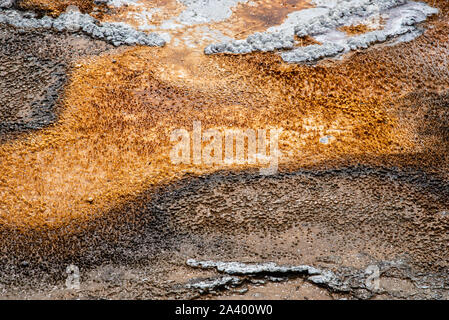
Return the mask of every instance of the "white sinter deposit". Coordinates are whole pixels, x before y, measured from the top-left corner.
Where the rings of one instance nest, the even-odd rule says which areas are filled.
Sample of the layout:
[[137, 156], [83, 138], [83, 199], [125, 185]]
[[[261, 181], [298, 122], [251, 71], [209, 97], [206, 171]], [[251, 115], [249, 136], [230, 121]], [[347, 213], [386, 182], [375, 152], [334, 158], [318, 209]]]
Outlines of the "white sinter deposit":
[[0, 8], [10, 8], [14, 6], [16, 2], [16, 0], [0, 0]]
[[147, 33], [139, 31], [128, 25], [123, 23], [114, 23], [100, 22], [89, 15], [81, 13], [76, 7], [69, 7], [67, 11], [56, 18], [45, 16], [39, 19], [33, 12], [22, 12], [14, 10], [0, 10], [0, 24], [4, 24], [19, 28], [36, 28], [51, 29], [62, 32], [82, 32], [94, 38], [104, 40], [116, 46], [123, 45], [135, 45], [137, 44], [151, 46], [161, 46], [165, 45], [165, 41], [162, 37], [155, 33]]
[[239, 3], [247, 2], [247, 0], [177, 0], [187, 7], [179, 16], [178, 19], [181, 23], [190, 25], [194, 24], [214, 22], [223, 21], [227, 19], [233, 14], [231, 9]]
[[140, 5], [139, 2], [141, 0], [94, 0], [94, 4], [104, 4], [115, 7], [121, 7], [127, 5]]
[[[438, 9], [433, 8], [424, 3], [404, 0], [312, 0], [317, 7], [290, 13], [282, 25], [269, 28], [266, 32], [253, 34], [242, 40], [235, 40], [209, 45], [205, 50], [206, 54], [222, 53], [243, 54], [257, 51], [268, 52], [280, 50], [285, 50], [279, 53], [284, 61], [291, 63], [313, 63], [328, 57], [334, 57], [352, 50], [364, 49], [375, 43], [381, 43], [391, 39], [396, 39], [400, 41], [409, 41], [423, 33], [418, 24], [426, 20], [428, 16], [438, 13]], [[360, 35], [350, 36], [338, 30], [339, 27], [363, 24], [377, 29]], [[295, 47], [295, 35], [299, 37], [309, 36], [321, 43], [302, 47]]]

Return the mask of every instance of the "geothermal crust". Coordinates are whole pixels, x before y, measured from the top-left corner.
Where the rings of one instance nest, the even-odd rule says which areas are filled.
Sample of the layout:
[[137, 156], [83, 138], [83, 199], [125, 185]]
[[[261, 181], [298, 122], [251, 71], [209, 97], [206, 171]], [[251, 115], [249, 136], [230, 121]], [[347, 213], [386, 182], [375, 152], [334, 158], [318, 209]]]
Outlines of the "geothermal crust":
[[0, 8], [9, 8], [13, 7], [16, 1], [17, 0], [0, 0]]
[[[298, 63], [315, 62], [324, 58], [333, 57], [352, 50], [365, 49], [376, 43], [381, 43], [393, 38], [404, 41], [412, 40], [421, 34], [418, 24], [426, 20], [428, 16], [438, 13], [438, 9], [433, 8], [424, 3], [414, 2], [408, 2], [404, 0], [382, 0], [378, 1], [366, 0], [347, 0], [327, 1], [313, 0], [317, 7], [298, 11], [290, 14], [282, 25], [270, 28], [266, 32], [253, 34], [243, 40], [236, 40], [210, 45], [203, 51], [207, 54], [224, 53], [243, 54], [257, 51], [268, 52], [279, 50], [289, 50], [279, 53], [285, 62]], [[337, 30], [337, 28], [362, 23], [370, 24], [375, 19], [382, 19], [386, 20], [385, 24], [381, 29], [354, 36], [348, 36], [343, 32]], [[303, 47], [295, 48], [295, 36], [300, 37], [310, 36], [320, 43]]]
[[94, 38], [103, 40], [116, 46], [123, 45], [131, 45], [164, 46], [166, 41], [156, 33], [147, 33], [138, 31], [131, 27], [123, 23], [114, 23], [100, 22], [89, 15], [81, 13], [76, 9], [70, 9], [56, 18], [45, 16], [38, 20], [37, 15], [31, 12], [22, 12], [14, 10], [0, 10], [0, 24], [4, 24], [18, 28], [35, 29], [41, 28], [55, 30], [61, 32], [82, 32]]

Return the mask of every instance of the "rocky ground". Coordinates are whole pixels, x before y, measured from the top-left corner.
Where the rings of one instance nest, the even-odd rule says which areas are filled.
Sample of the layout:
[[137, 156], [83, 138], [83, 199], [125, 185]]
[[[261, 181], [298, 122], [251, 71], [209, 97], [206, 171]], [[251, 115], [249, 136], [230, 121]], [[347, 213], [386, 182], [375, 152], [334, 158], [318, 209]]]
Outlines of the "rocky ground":
[[[66, 1], [50, 7], [43, 1], [0, 1], [0, 129], [0, 296], [4, 299], [339, 299], [449, 299], [449, 180], [448, 169], [449, 133], [447, 3], [429, 0], [428, 5], [400, 1], [381, 18], [405, 27], [397, 36], [414, 35], [400, 43], [394, 34], [384, 45], [374, 41], [371, 48], [347, 47], [348, 37], [339, 40], [344, 49], [332, 60], [311, 59], [284, 62], [283, 51], [237, 55], [248, 51], [216, 50], [234, 54], [204, 55], [219, 40], [246, 39], [252, 46], [254, 34], [284, 25], [304, 7], [329, 9], [318, 1], [266, 2], [256, 6], [243, 1], [223, 1], [217, 15], [210, 15], [200, 1], [168, 1], [155, 8], [148, 0], [125, 8], [112, 0], [89, 5]], [[281, 137], [282, 159], [278, 174], [262, 176], [255, 166], [206, 167], [200, 166], [175, 167], [167, 162], [167, 130], [191, 126], [191, 120], [201, 120], [204, 127], [282, 126], [286, 134]], [[342, 22], [330, 25], [322, 19], [324, 27], [313, 40], [308, 35], [291, 35], [294, 47], [316, 51], [336, 32], [367, 32], [345, 15]], [[403, 5], [414, 14], [405, 25], [399, 17]], [[236, 15], [254, 26], [241, 34]], [[77, 4], [83, 13], [73, 11], [60, 15], [69, 4]], [[268, 19], [268, 11], [281, 10], [283, 18]], [[152, 12], [155, 22], [134, 19]], [[83, 30], [83, 19], [99, 28]], [[238, 16], [254, 6], [254, 15]], [[129, 23], [117, 28], [114, 19]], [[42, 18], [47, 13], [49, 24], [43, 27]], [[389, 7], [395, 1], [379, 1]], [[34, 9], [37, 14], [17, 10]]]
[[0, 129], [0, 139], [4, 140], [8, 137], [26, 130], [37, 130], [54, 123], [57, 118], [57, 102], [68, 76], [68, 72], [78, 59], [92, 55], [98, 55], [112, 47], [101, 41], [95, 41], [85, 36], [76, 34], [71, 35], [54, 32], [43, 32], [39, 30], [29, 30], [23, 31], [10, 27], [3, 27], [0, 31], [1, 78], [0, 83], [1, 92], [0, 101], [1, 118]]

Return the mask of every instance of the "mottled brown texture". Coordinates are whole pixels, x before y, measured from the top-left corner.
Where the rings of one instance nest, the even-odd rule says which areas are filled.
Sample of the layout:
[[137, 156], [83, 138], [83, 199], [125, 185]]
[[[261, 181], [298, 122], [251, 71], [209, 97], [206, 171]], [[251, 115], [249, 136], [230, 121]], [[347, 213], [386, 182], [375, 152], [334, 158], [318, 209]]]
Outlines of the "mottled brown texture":
[[31, 10], [39, 12], [48, 14], [52, 16], [56, 16], [65, 11], [69, 5], [73, 5], [78, 7], [82, 13], [89, 13], [93, 9], [94, 5], [93, 0], [19, 0], [17, 5], [20, 9], [25, 10]]

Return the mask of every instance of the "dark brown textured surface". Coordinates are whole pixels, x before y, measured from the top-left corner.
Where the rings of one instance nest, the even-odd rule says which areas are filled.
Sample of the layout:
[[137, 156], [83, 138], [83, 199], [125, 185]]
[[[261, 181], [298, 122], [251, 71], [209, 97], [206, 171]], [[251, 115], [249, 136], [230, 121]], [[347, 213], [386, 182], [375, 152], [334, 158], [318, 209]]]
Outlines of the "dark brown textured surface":
[[[131, 291], [121, 297], [136, 297], [142, 295], [142, 285], [138, 279], [148, 277], [153, 291], [159, 286], [166, 287], [160, 293], [148, 292], [143, 296], [155, 298], [173, 297], [177, 294], [188, 298], [188, 291], [177, 292], [175, 284], [189, 279], [176, 275], [188, 258], [236, 261], [275, 261], [286, 264], [308, 264], [338, 270], [342, 267], [360, 269], [372, 264], [398, 260], [404, 261], [411, 271], [396, 277], [407, 279], [411, 274], [418, 279], [433, 276], [443, 281], [448, 269], [448, 234], [449, 218], [446, 213], [449, 196], [449, 185], [438, 178], [414, 171], [402, 171], [377, 168], [353, 167], [326, 171], [314, 170], [268, 177], [244, 174], [217, 174], [207, 177], [189, 179], [152, 195], [142, 195], [139, 200], [111, 212], [98, 220], [81, 226], [85, 230], [74, 237], [67, 236], [63, 230], [27, 235], [28, 246], [14, 249], [26, 263], [8, 264], [11, 269], [3, 274], [3, 281], [11, 281], [7, 274], [33, 282], [37, 275], [50, 277], [48, 281], [63, 280], [65, 266], [71, 263], [81, 266], [84, 282], [89, 283], [109, 265], [122, 270], [116, 281], [124, 281], [123, 274], [132, 271], [141, 275], [123, 285]], [[100, 281], [100, 289], [85, 289], [80, 296], [87, 297], [91, 294], [98, 297], [111, 292], [108, 281]], [[49, 243], [42, 252], [46, 239], [52, 242], [54, 253], [49, 255]], [[21, 239], [16, 234], [9, 234], [12, 242]], [[174, 283], [169, 283], [168, 278], [175, 276]], [[413, 291], [404, 291], [404, 298]], [[422, 291], [420, 297], [427, 297]]]
[[67, 35], [50, 32], [43, 33], [39, 30], [31, 31], [19, 31], [12, 28], [1, 26], [0, 32], [0, 142], [4, 142], [7, 138], [29, 130], [41, 129], [55, 121], [57, 117], [56, 102], [67, 79], [67, 72], [80, 57], [91, 55], [97, 55], [111, 47], [100, 41], [94, 41], [79, 35]]

